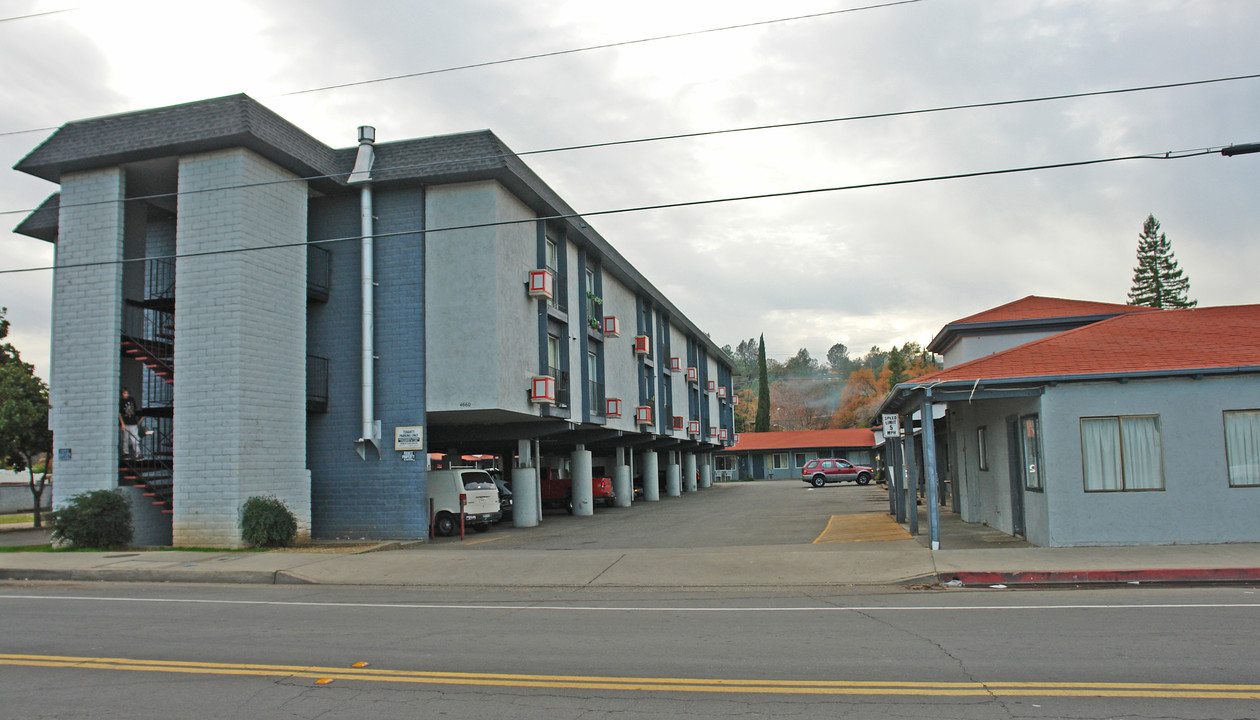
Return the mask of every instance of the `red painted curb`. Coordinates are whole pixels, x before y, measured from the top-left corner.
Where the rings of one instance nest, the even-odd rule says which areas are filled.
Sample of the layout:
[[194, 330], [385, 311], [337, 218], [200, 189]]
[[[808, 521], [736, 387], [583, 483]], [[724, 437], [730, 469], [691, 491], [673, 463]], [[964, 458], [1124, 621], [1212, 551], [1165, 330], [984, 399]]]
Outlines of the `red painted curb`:
[[1136, 582], [1147, 583], [1243, 582], [1260, 581], [1260, 568], [1242, 568], [1186, 569], [1177, 569], [1050, 571], [1018, 571], [1014, 572], [968, 571], [951, 572], [939, 574], [940, 583], [958, 581], [965, 586], [1014, 585], [1081, 584], [1118, 584]]

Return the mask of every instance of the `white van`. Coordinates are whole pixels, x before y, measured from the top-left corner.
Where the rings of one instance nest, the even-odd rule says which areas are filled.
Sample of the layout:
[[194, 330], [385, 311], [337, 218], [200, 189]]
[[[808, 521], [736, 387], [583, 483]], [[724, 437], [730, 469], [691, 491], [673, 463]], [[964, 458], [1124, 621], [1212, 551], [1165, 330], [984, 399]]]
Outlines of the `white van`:
[[457, 534], [460, 528], [460, 502], [463, 497], [464, 525], [480, 532], [488, 530], [492, 524], [500, 520], [501, 514], [498, 491], [492, 477], [483, 470], [475, 468], [455, 468], [428, 471], [428, 494], [432, 504], [434, 535], [449, 536]]

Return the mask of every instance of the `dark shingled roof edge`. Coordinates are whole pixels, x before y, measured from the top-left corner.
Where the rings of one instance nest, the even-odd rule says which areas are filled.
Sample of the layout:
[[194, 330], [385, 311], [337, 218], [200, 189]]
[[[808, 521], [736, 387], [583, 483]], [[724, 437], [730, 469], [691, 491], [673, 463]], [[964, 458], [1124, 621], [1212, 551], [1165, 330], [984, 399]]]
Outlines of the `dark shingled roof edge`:
[[[352, 168], [357, 147], [334, 150], [244, 93], [171, 106], [74, 121], [62, 126], [13, 167], [17, 170], [57, 183], [65, 172], [117, 166], [133, 162], [238, 147], [248, 148], [302, 177], [333, 176], [312, 183], [322, 190], [334, 192], [346, 186], [345, 177]], [[576, 212], [490, 130], [476, 131], [378, 144], [374, 182], [381, 184], [403, 183], [440, 184], [492, 179], [501, 183], [542, 216], [576, 216]], [[718, 346], [587, 223], [575, 217], [563, 221], [573, 235], [581, 236], [601, 261], [605, 270], [631, 287], [640, 289], [702, 342], [719, 361], [729, 367], [731, 362]], [[57, 201], [51, 198], [19, 225], [17, 232], [55, 243]]]

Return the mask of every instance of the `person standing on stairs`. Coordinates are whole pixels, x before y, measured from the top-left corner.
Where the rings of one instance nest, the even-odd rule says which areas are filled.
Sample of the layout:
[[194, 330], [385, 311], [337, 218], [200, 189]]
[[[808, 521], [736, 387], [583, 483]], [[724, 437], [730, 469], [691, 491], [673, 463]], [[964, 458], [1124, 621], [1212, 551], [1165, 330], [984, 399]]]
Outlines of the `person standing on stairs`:
[[139, 429], [138, 425], [139, 419], [136, 401], [131, 397], [128, 389], [124, 387], [121, 391], [119, 418], [120, 425], [124, 433], [123, 451], [126, 457], [133, 460], [139, 459], [140, 455]]

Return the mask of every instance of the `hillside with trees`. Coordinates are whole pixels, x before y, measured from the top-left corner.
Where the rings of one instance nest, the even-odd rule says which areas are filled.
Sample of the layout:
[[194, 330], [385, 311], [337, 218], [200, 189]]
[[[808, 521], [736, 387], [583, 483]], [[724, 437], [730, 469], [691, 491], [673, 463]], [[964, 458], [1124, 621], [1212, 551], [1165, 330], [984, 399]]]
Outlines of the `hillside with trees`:
[[723, 347], [735, 364], [734, 390], [740, 401], [735, 410], [735, 432], [757, 431], [759, 418], [767, 431], [867, 427], [873, 413], [890, 389], [899, 383], [941, 369], [939, 361], [914, 341], [885, 350], [875, 346], [859, 357], [852, 357], [848, 348], [841, 343], [833, 344], [822, 361], [813, 358], [804, 347], [786, 361], [765, 358], [763, 339], [751, 338], [733, 347]]

